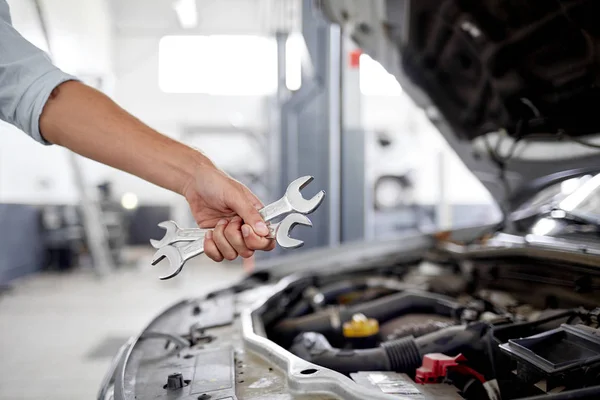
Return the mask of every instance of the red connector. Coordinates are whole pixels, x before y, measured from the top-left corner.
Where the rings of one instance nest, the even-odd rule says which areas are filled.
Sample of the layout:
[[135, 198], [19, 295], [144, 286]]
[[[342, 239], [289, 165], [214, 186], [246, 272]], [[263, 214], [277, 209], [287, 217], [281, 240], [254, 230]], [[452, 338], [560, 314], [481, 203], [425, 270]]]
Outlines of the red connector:
[[446, 377], [449, 369], [450, 369], [461, 374], [472, 376], [482, 383], [486, 382], [485, 377], [481, 374], [463, 363], [468, 360], [461, 354], [460, 354], [455, 357], [451, 357], [438, 353], [432, 353], [424, 356], [422, 366], [416, 370], [416, 375], [415, 379], [417, 383], [425, 384], [426, 383], [438, 383]]
[[474, 377], [482, 383], [485, 383], [485, 377], [463, 363], [467, 361], [461, 353], [455, 357], [451, 357], [438, 353], [432, 353], [424, 356], [422, 366], [416, 370], [416, 375], [415, 379], [417, 383], [425, 384], [428, 383], [438, 383], [446, 377], [449, 369], [451, 369], [456, 372]]
[[466, 361], [466, 358], [461, 354], [455, 357], [450, 357], [440, 353], [432, 353], [424, 356], [423, 359], [422, 366], [416, 370], [416, 382], [421, 384], [430, 383], [438, 383], [446, 376], [448, 368], [458, 366], [460, 362]]

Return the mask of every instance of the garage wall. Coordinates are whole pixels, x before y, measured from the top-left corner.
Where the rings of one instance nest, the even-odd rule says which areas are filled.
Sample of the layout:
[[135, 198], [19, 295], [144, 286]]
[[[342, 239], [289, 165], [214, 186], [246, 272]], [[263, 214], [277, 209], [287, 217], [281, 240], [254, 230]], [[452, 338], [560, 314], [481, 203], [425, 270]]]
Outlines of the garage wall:
[[[109, 92], [112, 66], [112, 40], [108, 4], [103, 0], [43, 0], [41, 4], [47, 23], [55, 63], [64, 70], [81, 77], [90, 83], [95, 84], [98, 77], [103, 78], [103, 88]], [[65, 150], [54, 146], [42, 146], [12, 126], [0, 122], [0, 133], [2, 140], [0, 148], [0, 202], [9, 203], [75, 203], [78, 198]], [[8, 0], [15, 28], [29, 40], [43, 50], [48, 50], [34, 4], [33, 0]], [[114, 172], [109, 168], [92, 161], [81, 159], [82, 167], [86, 176], [92, 182], [102, 180]]]
[[[144, 0], [43, 0], [42, 4], [48, 24], [54, 60], [59, 67], [80, 77], [111, 95], [120, 105], [151, 126], [168, 135], [180, 137], [181, 126], [227, 126], [232, 118], [242, 121], [247, 128], [258, 131], [267, 129], [263, 97], [245, 97], [172, 94], [162, 93], [158, 87], [158, 42], [162, 36], [178, 34], [262, 34], [267, 27], [257, 15], [264, 12], [265, 1], [236, 0], [204, 1], [200, 10], [199, 29], [181, 31], [170, 0], [153, 1], [151, 6]], [[8, 124], [0, 124], [0, 131], [3, 141], [0, 150], [0, 202], [32, 203], [41, 202], [74, 203], [77, 197], [65, 151], [61, 148], [41, 146]], [[144, 204], [181, 204], [178, 196], [132, 176], [94, 162], [80, 158], [83, 171], [90, 185], [106, 180], [114, 181], [116, 195], [133, 191]], [[15, 26], [24, 36], [44, 50], [45, 44], [32, 0], [9, 0]], [[213, 144], [215, 135], [209, 133], [206, 137], [195, 137], [193, 145], [215, 149], [209, 154], [219, 165], [227, 162], [227, 153]]]
[[[211, 133], [209, 127], [229, 128], [234, 120], [245, 128], [259, 133], [267, 131], [268, 126], [264, 98], [259, 96], [212, 96], [200, 94], [175, 94], [161, 92], [158, 83], [158, 52], [160, 39], [167, 35], [246, 34], [259, 35], [266, 34], [268, 27], [262, 18], [266, 2], [257, 0], [226, 0], [198, 2], [199, 10], [198, 28], [182, 30], [171, 6], [173, 1], [154, 1], [149, 8], [144, 0], [115, 1], [111, 3], [115, 27], [115, 98], [118, 103], [143, 121], [161, 132], [179, 139], [185, 127], [207, 127], [205, 134], [184, 138], [186, 142], [201, 148], [219, 165], [223, 167], [240, 162], [238, 152], [228, 152], [225, 145], [218, 142], [227, 132]], [[175, 198], [165, 191], [132, 177], [119, 177], [118, 184], [122, 189], [136, 192], [141, 200], [177, 202]], [[255, 151], [247, 159], [257, 158], [261, 155]], [[244, 142], [238, 142], [240, 146], [252, 151]], [[265, 166], [254, 165], [255, 170]]]
[[[422, 110], [415, 107], [411, 99], [404, 95], [397, 96], [363, 96], [362, 107], [364, 127], [369, 131], [386, 131], [395, 139], [388, 151], [376, 150], [371, 163], [379, 166], [380, 171], [392, 171], [397, 164], [400, 171], [411, 166], [418, 166], [417, 178], [419, 182], [416, 192], [416, 201], [423, 204], [436, 204], [439, 199], [439, 189], [440, 169], [445, 172], [447, 201], [451, 204], [489, 204], [493, 201], [486, 189], [471, 173], [449, 147], [439, 132], [432, 126]], [[373, 136], [369, 140], [376, 140]], [[443, 167], [439, 166], [442, 161]]]
[[[183, 126], [224, 127], [234, 119], [253, 131], [263, 132], [268, 129], [264, 98], [255, 96], [212, 96], [197, 94], [164, 94], [158, 87], [158, 42], [163, 35], [195, 34], [266, 34], [274, 25], [267, 17], [274, 2], [263, 0], [204, 0], [199, 3], [199, 28], [184, 31], [180, 28], [170, 0], [155, 0], [150, 7], [146, 0], [43, 0], [56, 62], [66, 71], [74, 73], [94, 84], [102, 77], [101, 87], [122, 106], [142, 120], [163, 133], [180, 139]], [[448, 199], [453, 204], [487, 203], [490, 199], [480, 184], [448, 150], [440, 135], [429, 127], [425, 117], [411, 108], [411, 101], [404, 96], [363, 96], [362, 103], [364, 127], [369, 131], [384, 130], [399, 138], [395, 150], [375, 155], [372, 162], [380, 171], [400, 169], [411, 162], [404, 151], [409, 146], [420, 149], [409, 154], [418, 154], [420, 184], [417, 191], [417, 202], [434, 205], [439, 197], [439, 152], [445, 153]], [[39, 202], [74, 203], [77, 197], [65, 151], [59, 148], [41, 146], [12, 127], [1, 125], [2, 143], [0, 150], [0, 202], [32, 203]], [[179, 197], [139, 179], [88, 160], [81, 159], [83, 171], [91, 185], [110, 178], [114, 182], [116, 195], [128, 192], [135, 192], [142, 203], [184, 205]], [[44, 44], [31, 0], [10, 0], [15, 26], [34, 43], [43, 48]], [[239, 157], [238, 153], [225, 151], [218, 141], [221, 133], [209, 133], [189, 139], [194, 145], [208, 150], [208, 155], [222, 166]], [[260, 153], [253, 153], [249, 158], [260, 157]]]
[[261, 0], [233, 0], [205, 1], [199, 2], [199, 14], [198, 29], [181, 29], [172, 7], [173, 1], [169, 0], [153, 1], [150, 8], [145, 0], [116, 0], [111, 3], [115, 33], [115, 59], [116, 99], [124, 107], [147, 123], [167, 134], [177, 136], [180, 124], [227, 125], [234, 114], [243, 114], [245, 126], [253, 128], [266, 128], [266, 121], [263, 117], [263, 102], [261, 97], [251, 96], [211, 96], [199, 94], [175, 94], [163, 93], [158, 87], [158, 55], [159, 41], [163, 36], [172, 35], [243, 34], [266, 34], [266, 28], [259, 17]]

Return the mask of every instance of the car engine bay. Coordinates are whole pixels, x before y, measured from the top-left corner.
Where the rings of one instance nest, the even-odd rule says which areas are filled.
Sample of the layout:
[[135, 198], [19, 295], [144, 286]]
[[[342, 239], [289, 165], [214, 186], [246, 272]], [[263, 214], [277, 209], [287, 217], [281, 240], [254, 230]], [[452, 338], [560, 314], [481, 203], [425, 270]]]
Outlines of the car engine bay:
[[[513, 277], [529, 280], [522, 293], [496, 289], [498, 272], [488, 265], [477, 269], [487, 275], [468, 281], [456, 274], [440, 273], [440, 264], [424, 262], [405, 271], [385, 277], [379, 276], [313, 278], [298, 284], [288, 295], [283, 316], [264, 315], [267, 336], [276, 343], [305, 360], [349, 376], [357, 382], [378, 387], [386, 393], [418, 394], [420, 385], [436, 387], [436, 396], [472, 399], [515, 399], [591, 386], [598, 383], [600, 368], [600, 340], [597, 317], [600, 312], [598, 308], [587, 309], [572, 298], [545, 295], [543, 289], [536, 290], [533, 281], [536, 271], [540, 282], [553, 279], [552, 274], [544, 273], [550, 265], [531, 265], [528, 277]], [[490, 285], [486, 288], [480, 284], [487, 280]]]
[[[521, 256], [511, 248], [512, 255], [493, 255], [499, 241], [489, 240], [487, 251], [478, 256], [459, 257], [443, 248], [452, 241], [436, 239], [439, 245], [425, 250], [417, 260], [390, 258], [364, 264], [362, 268], [332, 268], [318, 272], [300, 272], [279, 278], [269, 271], [257, 272], [232, 287], [209, 294], [206, 298], [182, 301], [162, 313], [117, 357], [101, 398], [144, 398], [193, 399], [493, 399], [558, 399], [595, 398], [600, 392], [600, 341], [598, 297], [599, 273], [585, 262], [560, 261], [550, 253], [548, 258]], [[595, 248], [588, 248], [586, 257], [596, 258]]]

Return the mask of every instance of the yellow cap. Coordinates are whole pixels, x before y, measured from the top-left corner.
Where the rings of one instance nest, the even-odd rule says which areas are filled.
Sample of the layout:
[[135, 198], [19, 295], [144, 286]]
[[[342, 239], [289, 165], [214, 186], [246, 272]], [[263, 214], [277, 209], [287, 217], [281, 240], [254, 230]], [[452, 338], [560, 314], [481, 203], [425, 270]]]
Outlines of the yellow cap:
[[345, 337], [352, 338], [368, 337], [369, 336], [376, 335], [379, 331], [379, 325], [377, 320], [372, 318], [368, 318], [362, 314], [355, 314], [351, 320], [344, 323], [343, 328], [343, 333]]

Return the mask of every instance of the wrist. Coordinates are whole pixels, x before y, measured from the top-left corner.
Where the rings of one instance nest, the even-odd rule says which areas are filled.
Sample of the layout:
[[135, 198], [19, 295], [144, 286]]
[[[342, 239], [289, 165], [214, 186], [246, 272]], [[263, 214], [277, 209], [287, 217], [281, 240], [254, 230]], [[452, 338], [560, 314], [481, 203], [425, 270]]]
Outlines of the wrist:
[[208, 170], [213, 170], [217, 169], [213, 162], [199, 150], [190, 147], [190, 153], [189, 157], [184, 157], [185, 161], [184, 170], [185, 178], [182, 186], [179, 192], [182, 195], [187, 198], [190, 188], [194, 188], [198, 178], [205, 175]]

